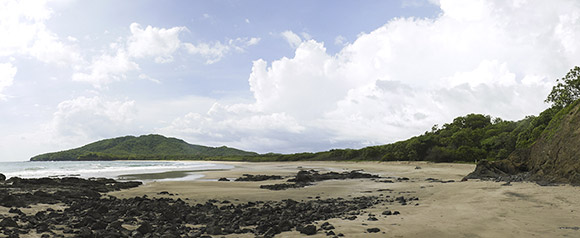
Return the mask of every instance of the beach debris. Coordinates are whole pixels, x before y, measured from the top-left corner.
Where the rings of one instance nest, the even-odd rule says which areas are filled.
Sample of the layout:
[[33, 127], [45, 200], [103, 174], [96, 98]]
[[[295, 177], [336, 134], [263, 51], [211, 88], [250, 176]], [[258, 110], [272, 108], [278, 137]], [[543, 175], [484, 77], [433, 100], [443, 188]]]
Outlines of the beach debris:
[[578, 231], [580, 230], [580, 227], [575, 226], [573, 227], [559, 227], [559, 229], [573, 230]]
[[427, 181], [432, 182], [447, 183], [452, 183], [456, 181], [454, 180], [444, 180], [433, 178], [428, 178], [424, 180]]

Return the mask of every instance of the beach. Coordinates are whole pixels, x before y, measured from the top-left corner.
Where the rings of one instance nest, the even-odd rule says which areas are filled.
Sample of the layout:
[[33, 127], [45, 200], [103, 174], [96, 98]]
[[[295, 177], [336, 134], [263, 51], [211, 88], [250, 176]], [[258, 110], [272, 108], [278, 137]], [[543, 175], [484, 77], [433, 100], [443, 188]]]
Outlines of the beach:
[[[580, 199], [578, 195], [580, 188], [567, 185], [555, 186], [540, 186], [534, 183], [522, 182], [515, 182], [508, 185], [499, 182], [472, 180], [461, 182], [462, 178], [473, 170], [476, 165], [468, 164], [441, 164], [421, 162], [291, 162], [269, 163], [244, 163], [216, 162], [235, 166], [230, 170], [201, 172], [205, 175], [202, 179], [191, 181], [152, 182], [136, 188], [109, 193], [109, 195], [124, 198], [139, 196], [180, 198], [192, 204], [205, 202], [209, 199], [225, 200], [241, 203], [251, 201], [277, 201], [285, 199], [303, 200], [363, 196], [412, 196], [420, 199], [410, 204], [402, 205], [396, 203], [388, 207], [380, 206], [365, 210], [367, 215], [360, 215], [354, 220], [335, 218], [327, 221], [335, 226], [335, 234], [341, 233], [348, 237], [559, 237], [580, 237]], [[301, 169], [314, 169], [320, 172], [358, 170], [386, 177], [401, 178], [410, 178], [399, 182], [385, 183], [367, 179], [333, 180], [318, 182], [314, 185], [303, 188], [274, 191], [259, 189], [260, 185], [284, 182], [282, 181], [240, 182], [228, 182], [216, 181], [220, 178], [234, 179], [245, 174], [254, 174], [291, 176]], [[304, 237], [298, 231], [280, 233], [277, 237]], [[398, 210], [401, 214], [397, 216], [381, 216], [385, 209]], [[380, 233], [366, 233], [367, 228], [380, 228]], [[376, 215], [377, 221], [368, 221], [368, 213]], [[328, 237], [323, 233], [319, 233], [311, 237]], [[225, 237], [244, 237], [236, 234]], [[160, 195], [161, 190], [171, 194]], [[252, 233], [245, 237], [253, 237]], [[318, 221], [319, 225], [325, 221]]]
[[[198, 204], [230, 206], [265, 202], [275, 207], [290, 199], [301, 204], [336, 204], [340, 201], [351, 201], [361, 197], [383, 201], [344, 214], [357, 214], [348, 216], [340, 215], [324, 220], [314, 220], [313, 224], [318, 230], [312, 237], [334, 237], [327, 232], [347, 237], [580, 237], [580, 199], [577, 195], [580, 188], [567, 185], [551, 186], [540, 186], [534, 183], [518, 182], [511, 183], [473, 180], [461, 181], [463, 177], [474, 169], [474, 164], [448, 164], [420, 162], [279, 162], [257, 163], [235, 162], [212, 162], [232, 169], [198, 171], [196, 180], [173, 181], [151, 180], [137, 187], [104, 193], [103, 198], [113, 199], [111, 203], [121, 203], [116, 201], [131, 201], [138, 197], [165, 202], [179, 200], [192, 207]], [[330, 173], [341, 174], [358, 173], [381, 177], [315, 181], [304, 187], [281, 190], [260, 189], [261, 185], [279, 184], [297, 176], [298, 171], [313, 171], [322, 174]], [[59, 204], [50, 205], [38, 204], [20, 210], [31, 215], [49, 208], [64, 210], [66, 206]], [[279, 175], [282, 179], [258, 181], [233, 181], [248, 175]], [[174, 177], [182, 171], [154, 174], [133, 174], [134, 178], [159, 178], [165, 176]], [[304, 233], [293, 230], [276, 233], [275, 237], [306, 237]], [[135, 220], [131, 226], [128, 218], [124, 218], [123, 230], [129, 234], [141, 224]], [[212, 237], [256, 237], [256, 233], [220, 234]], [[7, 207], [0, 206], [0, 216], [5, 217], [15, 216]], [[327, 221], [334, 229], [321, 229]], [[396, 216], [385, 211], [401, 213]], [[23, 235], [20, 237], [35, 237]]]

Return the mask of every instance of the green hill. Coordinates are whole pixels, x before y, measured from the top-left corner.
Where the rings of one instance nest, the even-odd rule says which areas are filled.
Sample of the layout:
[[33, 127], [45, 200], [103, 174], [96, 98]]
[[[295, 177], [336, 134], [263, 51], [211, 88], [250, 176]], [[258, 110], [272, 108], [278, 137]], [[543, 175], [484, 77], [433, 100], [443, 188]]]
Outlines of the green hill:
[[69, 150], [38, 155], [32, 158], [31, 161], [61, 161], [84, 160], [147, 160], [151, 159], [158, 160], [164, 160], [205, 159], [209, 157], [248, 156], [254, 156], [258, 153], [244, 151], [223, 146], [221, 147], [209, 147], [189, 144], [182, 140], [174, 138], [170, 138], [159, 135], [145, 135], [140, 137], [129, 136], [107, 139], [99, 141], [77, 148]]

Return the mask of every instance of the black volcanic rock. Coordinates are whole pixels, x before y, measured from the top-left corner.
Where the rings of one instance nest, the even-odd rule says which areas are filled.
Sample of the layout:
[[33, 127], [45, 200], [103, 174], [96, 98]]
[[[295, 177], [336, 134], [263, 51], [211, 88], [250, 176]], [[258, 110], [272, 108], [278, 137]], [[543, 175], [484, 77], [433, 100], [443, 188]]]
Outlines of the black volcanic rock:
[[[20, 235], [31, 236], [36, 232], [50, 235], [61, 231], [68, 236], [81, 237], [203, 237], [250, 233], [260, 237], [273, 237], [283, 232], [295, 229], [306, 235], [315, 234], [318, 228], [311, 223], [337, 218], [347, 218], [353, 214], [360, 214], [361, 210], [386, 203], [391, 205], [396, 201], [376, 196], [367, 196], [344, 199], [340, 198], [320, 199], [304, 201], [287, 200], [277, 201], [259, 201], [236, 204], [226, 201], [210, 200], [205, 203], [191, 205], [179, 199], [138, 197], [122, 199], [102, 195], [102, 193], [136, 184], [122, 184], [113, 180], [53, 179], [14, 179], [12, 183], [0, 184], [0, 199], [11, 202], [21, 202], [25, 206], [48, 201], [63, 204], [66, 208], [62, 210], [48, 209], [33, 214], [24, 214], [15, 208], [11, 209], [14, 218], [3, 217], [0, 221], [0, 231], [4, 233], [9, 229], [10, 234], [17, 229]], [[320, 228], [328, 232], [335, 227], [325, 221]]]
[[258, 175], [244, 174], [243, 177], [240, 177], [235, 180], [236, 181], [260, 181], [273, 180], [277, 180], [282, 179], [282, 177], [277, 175]]
[[4, 174], [0, 173], [0, 182], [4, 182], [6, 180], [6, 176]]
[[315, 182], [329, 180], [361, 179], [365, 179], [380, 178], [380, 176], [361, 172], [356, 170], [341, 173], [333, 172], [324, 173], [320, 174], [317, 170], [300, 170], [294, 178], [287, 180], [287, 182], [293, 182], [291, 183], [287, 183], [268, 185], [261, 185], [260, 188], [272, 190], [283, 190], [291, 188], [300, 188], [312, 185]]
[[315, 225], [310, 224], [305, 226], [297, 228], [298, 231], [303, 234], [308, 235], [313, 235], [317, 233], [317, 229]]

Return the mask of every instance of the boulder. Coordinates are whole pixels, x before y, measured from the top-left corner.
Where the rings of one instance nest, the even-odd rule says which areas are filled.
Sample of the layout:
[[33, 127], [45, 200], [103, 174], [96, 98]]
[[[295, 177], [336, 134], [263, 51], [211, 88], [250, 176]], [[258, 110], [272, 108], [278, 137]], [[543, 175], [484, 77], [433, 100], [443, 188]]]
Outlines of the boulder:
[[317, 229], [315, 225], [310, 224], [303, 227], [300, 230], [299, 229], [300, 233], [307, 235], [313, 235], [317, 233]]

